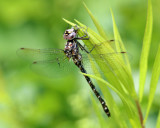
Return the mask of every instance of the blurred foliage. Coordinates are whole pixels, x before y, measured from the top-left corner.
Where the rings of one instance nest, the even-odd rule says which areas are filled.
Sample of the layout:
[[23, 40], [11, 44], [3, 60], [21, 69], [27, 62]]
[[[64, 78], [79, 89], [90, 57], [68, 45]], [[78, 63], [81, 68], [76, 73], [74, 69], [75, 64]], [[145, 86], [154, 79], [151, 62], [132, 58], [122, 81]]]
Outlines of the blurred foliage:
[[[65, 41], [62, 36], [64, 31], [68, 26], [62, 19], [63, 17], [70, 20], [77, 19], [94, 29], [93, 24], [83, 6], [81, 0], [67, 0], [69, 1], [61, 0], [1, 0], [0, 3], [0, 128], [45, 128], [100, 128], [99, 124], [92, 108], [92, 104], [90, 102], [90, 96], [87, 94], [91, 91], [82, 75], [79, 75], [78, 71], [58, 79], [51, 78], [47, 78], [42, 75], [34, 73], [29, 67], [27, 61], [19, 59], [16, 53], [17, 49], [21, 47], [38, 48], [63, 48]], [[112, 7], [117, 25], [120, 33], [129, 52], [133, 58], [132, 63], [134, 77], [137, 78], [137, 70], [139, 66], [139, 61], [146, 19], [147, 5], [147, 0], [138, 1], [140, 0], [129, 1], [125, 0], [120, 1], [116, 0], [111, 1], [101, 0], [98, 2], [95, 0], [85, 0], [85, 2], [95, 15], [103, 26], [110, 39], [113, 39], [112, 21], [109, 9]], [[152, 52], [150, 51], [148, 64], [150, 69], [152, 67], [157, 49], [160, 41], [159, 37], [160, 29], [160, 18], [159, 14], [160, 2], [159, 0], [153, 0], [153, 14], [154, 18], [153, 27], [153, 35], [151, 45]], [[158, 115], [160, 104], [158, 98], [160, 96], [158, 92], [156, 92], [156, 96], [153, 102], [153, 105], [147, 126], [151, 127], [155, 126], [156, 118]], [[143, 99], [141, 106], [144, 113], [148, 100], [147, 96]], [[146, 86], [145, 95], [147, 95], [149, 91], [148, 86]], [[150, 78], [150, 72], [146, 77]], [[138, 79], [134, 83], [138, 85]], [[100, 106], [98, 110], [102, 110]]]

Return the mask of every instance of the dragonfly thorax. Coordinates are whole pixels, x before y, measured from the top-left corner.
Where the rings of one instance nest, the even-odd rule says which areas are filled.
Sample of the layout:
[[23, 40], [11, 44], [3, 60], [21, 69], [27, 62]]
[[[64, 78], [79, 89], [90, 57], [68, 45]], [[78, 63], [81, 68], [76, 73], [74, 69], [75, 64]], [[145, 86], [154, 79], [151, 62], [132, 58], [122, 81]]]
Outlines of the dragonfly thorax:
[[69, 41], [68, 40], [65, 46], [65, 50], [70, 51], [72, 50], [74, 46], [72, 40], [71, 42]]
[[63, 38], [64, 36], [64, 39], [68, 40], [72, 40], [76, 37], [77, 33], [77, 31], [73, 28], [69, 29], [67, 29], [64, 33]]
[[68, 40], [65, 46], [65, 47], [64, 51], [67, 56], [70, 54], [73, 55], [77, 55], [79, 52], [78, 47], [75, 41], [73, 40]]
[[75, 59], [75, 63], [77, 61], [79, 53], [79, 49], [77, 43], [77, 37], [76, 39], [77, 35], [77, 29], [74, 29], [74, 27], [70, 28], [72, 29], [68, 29], [65, 31], [63, 36], [65, 40], [66, 38], [67, 42], [65, 46], [64, 51], [65, 55], [70, 59], [71, 57], [74, 61]]

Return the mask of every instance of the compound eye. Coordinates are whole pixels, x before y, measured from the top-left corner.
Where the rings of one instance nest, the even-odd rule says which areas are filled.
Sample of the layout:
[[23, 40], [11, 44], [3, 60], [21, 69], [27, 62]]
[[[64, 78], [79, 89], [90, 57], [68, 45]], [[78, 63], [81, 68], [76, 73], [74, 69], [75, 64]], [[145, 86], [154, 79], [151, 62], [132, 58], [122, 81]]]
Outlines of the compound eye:
[[66, 29], [65, 34], [68, 34], [68, 31]]
[[65, 31], [65, 35], [69, 35], [71, 32], [67, 30]]

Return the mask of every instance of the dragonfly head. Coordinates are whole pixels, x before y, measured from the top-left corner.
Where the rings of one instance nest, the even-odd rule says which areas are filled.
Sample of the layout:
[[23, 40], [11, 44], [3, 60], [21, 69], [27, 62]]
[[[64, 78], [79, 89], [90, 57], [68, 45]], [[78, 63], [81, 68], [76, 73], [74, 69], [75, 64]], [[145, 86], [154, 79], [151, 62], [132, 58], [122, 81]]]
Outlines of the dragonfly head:
[[64, 36], [63, 34], [64, 39], [69, 40], [71, 40], [75, 38], [77, 34], [77, 31], [73, 28], [69, 29], [68, 29], [64, 32]]

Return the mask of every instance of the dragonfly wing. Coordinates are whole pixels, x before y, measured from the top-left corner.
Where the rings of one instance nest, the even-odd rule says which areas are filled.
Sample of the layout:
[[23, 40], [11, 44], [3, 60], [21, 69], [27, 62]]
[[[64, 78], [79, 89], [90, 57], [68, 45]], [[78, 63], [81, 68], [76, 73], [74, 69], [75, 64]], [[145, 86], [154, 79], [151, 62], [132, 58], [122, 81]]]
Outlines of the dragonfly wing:
[[61, 58], [65, 57], [64, 51], [61, 49], [56, 49], [52, 48], [48, 49], [37, 49], [25, 48], [21, 48], [17, 50], [18, 57], [19, 56], [22, 58], [27, 59], [33, 62], [36, 61], [40, 61], [44, 60], [42, 61], [55, 60], [58, 56], [58, 59], [60, 55]]
[[[119, 61], [124, 59], [124, 55], [128, 54], [125, 52], [112, 52], [114, 53], [98, 54], [82, 54], [84, 67], [85, 67], [88, 72], [92, 74], [92, 73], [96, 74], [104, 72], [103, 73], [115, 72], [113, 71], [120, 70], [124, 65], [120, 62], [122, 61]], [[115, 66], [118, 65], [120, 66]]]
[[116, 52], [120, 52], [124, 50], [123, 48], [122, 50], [123, 47], [121, 43], [119, 42], [121, 41], [113, 40], [107, 40], [103, 42], [101, 42], [97, 44], [95, 49], [97, 49], [97, 50], [101, 48], [102, 47], [110, 47]]
[[50, 77], [54, 77], [67, 74], [68, 73], [70, 73], [71, 69], [73, 69], [75, 67], [72, 61], [71, 63], [70, 60], [67, 58], [62, 49], [53, 49], [55, 48], [47, 49], [34, 49], [26, 48], [22, 48], [18, 50], [17, 53], [20, 57], [27, 58], [31, 63], [30, 68], [35, 72], [39, 74], [46, 75], [44, 76]]
[[57, 58], [57, 60], [41, 61], [36, 61], [32, 63], [34, 64], [31, 64], [31, 69], [35, 72], [39, 74], [46, 75], [44, 76], [51, 77], [58, 77], [70, 74], [71, 72], [72, 74], [73, 69], [76, 68], [76, 67], [73, 62], [69, 62], [71, 61], [67, 59], [69, 58], [64, 57], [63, 60], [62, 58], [60, 62]]

